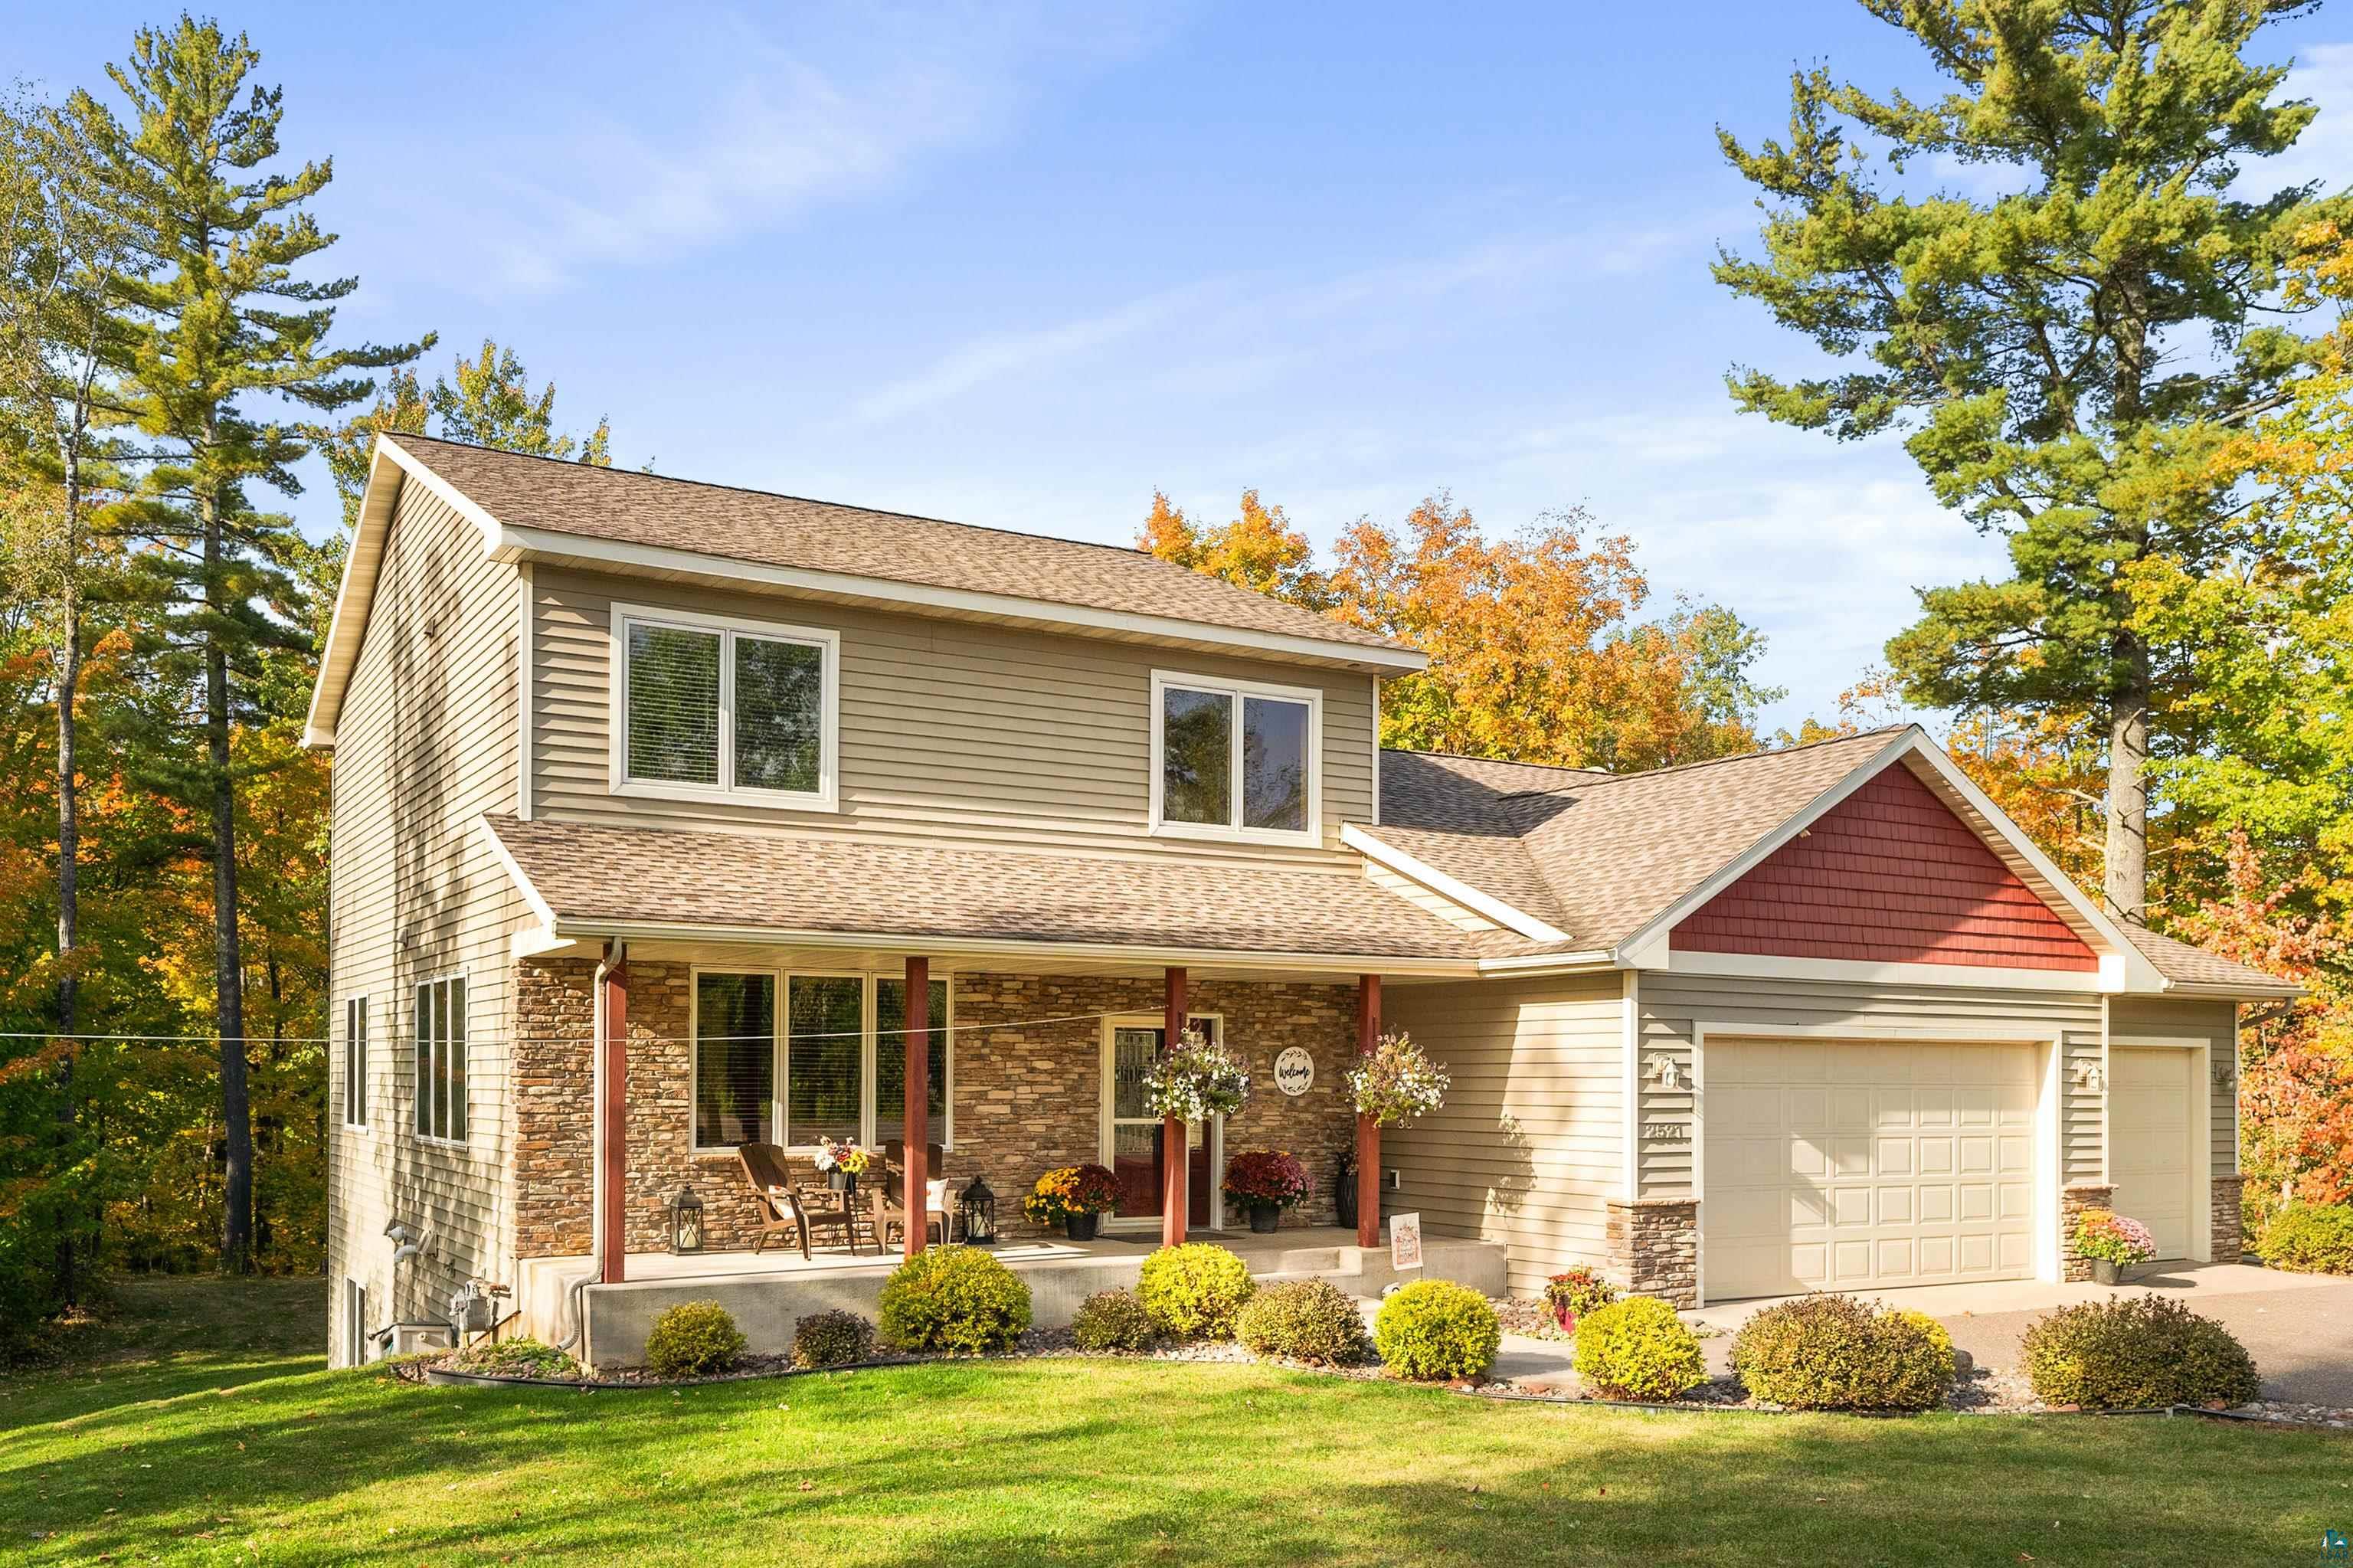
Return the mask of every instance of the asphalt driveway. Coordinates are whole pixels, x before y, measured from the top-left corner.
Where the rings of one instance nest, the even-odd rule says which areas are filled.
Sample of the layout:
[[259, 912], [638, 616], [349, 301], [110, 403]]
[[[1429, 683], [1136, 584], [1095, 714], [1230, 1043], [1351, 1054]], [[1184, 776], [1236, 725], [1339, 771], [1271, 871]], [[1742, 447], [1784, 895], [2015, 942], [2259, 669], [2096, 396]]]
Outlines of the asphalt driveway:
[[[2309, 1404], [2353, 1407], [2353, 1278], [2331, 1278], [2313, 1284], [2310, 1277], [2296, 1277], [2296, 1285], [2284, 1289], [2185, 1294], [2182, 1277], [2160, 1272], [2139, 1284], [2150, 1294], [2182, 1297], [2195, 1311], [2221, 1321], [2246, 1346], [2256, 1362], [2266, 1398]], [[2042, 1312], [2022, 1310], [1940, 1317], [1957, 1347], [1970, 1352], [1981, 1365], [2004, 1370], [2017, 1365], [2022, 1334]]]

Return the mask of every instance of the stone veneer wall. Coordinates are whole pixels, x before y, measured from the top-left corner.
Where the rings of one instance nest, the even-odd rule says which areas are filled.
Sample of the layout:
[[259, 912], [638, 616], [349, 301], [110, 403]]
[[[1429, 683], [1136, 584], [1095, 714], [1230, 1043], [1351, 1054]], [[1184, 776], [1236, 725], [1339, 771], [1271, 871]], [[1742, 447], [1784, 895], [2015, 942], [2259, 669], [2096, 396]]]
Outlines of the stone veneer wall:
[[1698, 1205], [1695, 1200], [1641, 1200], [1634, 1202], [1612, 1201], [1608, 1205], [1605, 1236], [1610, 1269], [1624, 1282], [1629, 1292], [1659, 1297], [1682, 1308], [1698, 1306]]
[[2211, 1261], [2218, 1263], [2242, 1263], [2244, 1247], [2242, 1205], [2243, 1176], [2235, 1174], [2212, 1177], [2211, 1186]]
[[[998, 1195], [1000, 1222], [1010, 1234], [1030, 1232], [1018, 1202], [1043, 1170], [1101, 1160], [1102, 1013], [1159, 1014], [1163, 994], [1157, 980], [963, 974], [954, 976], [953, 1141], [943, 1172], [959, 1188], [982, 1174]], [[1262, 1147], [1284, 1148], [1303, 1160], [1312, 1186], [1309, 1201], [1282, 1216], [1286, 1227], [1333, 1224], [1337, 1156], [1353, 1148], [1354, 1118], [1343, 1080], [1354, 1051], [1354, 987], [1204, 980], [1190, 988], [1189, 1010], [1223, 1015], [1226, 1042], [1243, 1057], [1253, 1078], [1250, 1103], [1226, 1125], [1227, 1153]], [[583, 1255], [592, 1248], [594, 961], [555, 959], [517, 964], [517, 1254], [522, 1256]], [[628, 1245], [633, 1252], [667, 1249], [669, 1202], [681, 1185], [691, 1185], [703, 1202], [707, 1245], [715, 1251], [751, 1247], [757, 1234], [756, 1210], [733, 1157], [691, 1154], [691, 967], [638, 960], [629, 964]], [[1294, 1044], [1308, 1048], [1316, 1065], [1313, 1087], [1294, 1100], [1273, 1087], [1273, 1057]]]
[[2063, 1279], [2073, 1282], [2088, 1281], [2092, 1277], [2092, 1260], [2076, 1255], [2073, 1249], [2073, 1240], [2079, 1217], [2085, 1209], [2107, 1208], [2112, 1202], [2114, 1186], [2100, 1184], [2074, 1184], [2063, 1188], [2059, 1245], [2063, 1259]]

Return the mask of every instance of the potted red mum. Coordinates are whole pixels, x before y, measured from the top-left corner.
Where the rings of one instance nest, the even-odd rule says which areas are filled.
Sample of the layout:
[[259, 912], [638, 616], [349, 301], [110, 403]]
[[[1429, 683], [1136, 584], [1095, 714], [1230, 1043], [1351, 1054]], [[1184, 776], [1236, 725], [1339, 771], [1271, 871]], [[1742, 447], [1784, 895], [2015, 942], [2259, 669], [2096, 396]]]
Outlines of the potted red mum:
[[1272, 1233], [1278, 1228], [1280, 1211], [1303, 1201], [1309, 1188], [1303, 1163], [1285, 1150], [1262, 1150], [1243, 1152], [1229, 1161], [1222, 1189], [1228, 1200], [1248, 1210], [1253, 1233]]

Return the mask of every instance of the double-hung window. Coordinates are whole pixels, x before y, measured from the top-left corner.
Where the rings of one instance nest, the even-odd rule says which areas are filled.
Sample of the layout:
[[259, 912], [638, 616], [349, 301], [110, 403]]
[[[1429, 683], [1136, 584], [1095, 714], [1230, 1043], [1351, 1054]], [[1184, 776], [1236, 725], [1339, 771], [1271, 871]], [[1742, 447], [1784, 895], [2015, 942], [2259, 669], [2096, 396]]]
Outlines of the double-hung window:
[[416, 1132], [424, 1138], [462, 1143], [467, 1138], [467, 1066], [466, 981], [461, 974], [428, 981], [416, 987]]
[[1321, 694], [1316, 691], [1157, 672], [1153, 678], [1152, 828], [1171, 835], [1313, 844], [1319, 839]]
[[362, 1128], [367, 1124], [366, 1089], [368, 1067], [367, 1050], [368, 1004], [365, 997], [347, 998], [344, 1009], [344, 1029], [342, 1057], [343, 1119], [346, 1127]]
[[[700, 1150], [724, 1150], [755, 1140], [808, 1149], [826, 1138], [876, 1146], [904, 1135], [906, 990], [902, 977], [865, 974], [740, 972], [701, 969], [694, 981], [693, 1146]], [[949, 1140], [949, 982], [940, 978], [930, 981], [926, 1041], [929, 1140]]]
[[612, 786], [616, 792], [678, 798], [734, 798], [803, 809], [833, 810], [836, 800], [839, 641], [836, 632], [624, 606], [614, 610]]

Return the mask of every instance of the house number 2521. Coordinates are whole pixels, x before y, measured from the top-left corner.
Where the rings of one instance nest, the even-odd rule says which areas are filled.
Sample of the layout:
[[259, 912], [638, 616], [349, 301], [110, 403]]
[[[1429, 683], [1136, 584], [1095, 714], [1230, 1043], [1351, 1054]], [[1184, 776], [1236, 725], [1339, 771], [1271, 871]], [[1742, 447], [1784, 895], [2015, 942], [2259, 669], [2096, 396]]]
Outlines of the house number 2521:
[[1688, 1125], [1681, 1123], [1647, 1123], [1642, 1126], [1642, 1137], [1647, 1139], [1658, 1141], [1688, 1141], [1691, 1135]]

